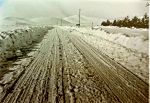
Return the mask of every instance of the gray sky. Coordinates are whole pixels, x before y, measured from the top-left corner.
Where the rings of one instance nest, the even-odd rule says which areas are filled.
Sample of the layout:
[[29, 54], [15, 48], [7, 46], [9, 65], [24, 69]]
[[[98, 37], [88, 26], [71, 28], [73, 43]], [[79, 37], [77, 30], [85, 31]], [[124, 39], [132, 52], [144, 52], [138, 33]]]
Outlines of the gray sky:
[[0, 17], [24, 17], [28, 18], [41, 17], [64, 17], [68, 16], [75, 15], [78, 13], [78, 9], [81, 8], [81, 13], [86, 16], [96, 17], [105, 19], [108, 18], [108, 19], [113, 18], [117, 18], [127, 16], [127, 15], [131, 17], [132, 16], [141, 16], [145, 13], [147, 12], [148, 14], [148, 7], [145, 7], [146, 3], [146, 1], [138, 0], [0, 0]]

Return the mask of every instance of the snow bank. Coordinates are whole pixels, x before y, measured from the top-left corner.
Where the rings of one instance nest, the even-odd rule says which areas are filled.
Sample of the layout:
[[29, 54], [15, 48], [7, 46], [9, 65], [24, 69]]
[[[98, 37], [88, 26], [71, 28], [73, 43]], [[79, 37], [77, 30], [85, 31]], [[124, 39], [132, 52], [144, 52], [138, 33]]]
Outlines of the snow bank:
[[143, 38], [148, 39], [148, 29], [140, 28], [136, 29], [138, 28], [133, 28], [121, 27], [121, 28], [114, 26], [102, 26], [98, 27], [101, 28], [107, 32], [115, 34], [120, 33], [129, 37], [133, 37], [140, 36]]
[[0, 33], [0, 61], [5, 60], [8, 58], [10, 58], [16, 56], [21, 55], [21, 53], [22, 53], [24, 49], [28, 48], [35, 42], [36, 42], [45, 35], [49, 28], [50, 29], [49, 27], [48, 27], [24, 27], [26, 28], [12, 30], [10, 31], [5, 31]]
[[[134, 31], [137, 31], [133, 33], [132, 32], [133, 30], [131, 29], [127, 28], [129, 29], [121, 28], [122, 31], [124, 31], [122, 30], [127, 31], [125, 32], [130, 34], [124, 34], [126, 33], [124, 32], [118, 31], [120, 32], [115, 34], [113, 33], [109, 33], [102, 29], [98, 29], [98, 28], [95, 30], [90, 29], [92, 28], [79, 28], [73, 27], [70, 29], [75, 30], [81, 33], [85, 33], [90, 34], [98, 38], [102, 38], [110, 41], [117, 44], [121, 45], [134, 51], [140, 52], [143, 53], [149, 54], [148, 45], [149, 42], [148, 37], [147, 30], [143, 30], [143, 29], [141, 30], [137, 29], [139, 30], [135, 29]], [[69, 27], [65, 27], [66, 29]], [[113, 26], [112, 28], [114, 28]], [[128, 36], [129, 35], [131, 36]]]

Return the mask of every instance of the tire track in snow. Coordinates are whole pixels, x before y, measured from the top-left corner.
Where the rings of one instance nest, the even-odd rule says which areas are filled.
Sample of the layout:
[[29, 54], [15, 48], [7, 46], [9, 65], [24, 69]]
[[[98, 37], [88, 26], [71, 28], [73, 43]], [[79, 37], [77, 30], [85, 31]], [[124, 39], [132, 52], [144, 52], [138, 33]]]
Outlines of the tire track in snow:
[[[86, 42], [80, 38], [74, 35], [71, 35], [71, 39], [74, 44], [78, 49], [93, 66], [97, 72], [101, 77], [105, 83], [119, 100], [122, 102], [126, 103], [127, 102], [134, 102], [147, 103], [148, 101], [148, 86], [145, 82], [140, 79], [135, 75], [133, 75], [129, 72], [121, 67], [120, 65], [115, 63], [116, 62], [110, 63], [112, 62], [108, 57], [104, 56], [95, 49], [90, 45]], [[128, 80], [128, 81], [132, 81], [132, 79], [135, 79], [135, 82], [130, 82], [131, 85], [130, 85], [131, 87], [126, 84], [124, 79], [127, 79], [127, 78], [122, 77], [122, 78], [117, 75], [115, 71], [117, 71], [114, 69], [120, 69], [120, 71], [124, 73], [124, 72], [128, 74], [125, 74], [129, 77]], [[133, 88], [131, 88], [132, 87], [133, 85]]]
[[35, 58], [28, 67], [26, 67], [22, 73], [10, 86], [11, 93], [9, 89], [5, 88], [5, 92], [0, 95], [0, 101], [3, 103], [103, 103], [101, 102], [110, 103], [138, 103], [136, 102], [144, 103], [148, 103], [148, 85], [143, 81], [123, 67], [119, 64], [112, 60], [107, 56], [103, 54], [82, 39], [77, 36], [69, 33], [70, 32], [59, 29], [53, 29], [47, 34], [41, 43], [40, 48], [36, 52]]

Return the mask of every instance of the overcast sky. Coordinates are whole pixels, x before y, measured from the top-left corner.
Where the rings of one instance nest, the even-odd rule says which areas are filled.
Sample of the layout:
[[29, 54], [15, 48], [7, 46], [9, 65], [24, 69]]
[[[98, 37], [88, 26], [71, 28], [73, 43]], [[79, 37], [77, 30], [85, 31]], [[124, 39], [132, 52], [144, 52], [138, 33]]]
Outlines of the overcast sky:
[[0, 17], [24, 17], [28, 18], [41, 17], [64, 17], [68, 16], [75, 15], [78, 13], [78, 9], [81, 8], [81, 14], [87, 16], [96, 17], [105, 19], [108, 18], [108, 19], [113, 18], [117, 18], [127, 16], [127, 15], [131, 17], [132, 16], [141, 16], [145, 13], [147, 12], [148, 14], [148, 7], [145, 7], [147, 1], [141, 0], [0, 0]]

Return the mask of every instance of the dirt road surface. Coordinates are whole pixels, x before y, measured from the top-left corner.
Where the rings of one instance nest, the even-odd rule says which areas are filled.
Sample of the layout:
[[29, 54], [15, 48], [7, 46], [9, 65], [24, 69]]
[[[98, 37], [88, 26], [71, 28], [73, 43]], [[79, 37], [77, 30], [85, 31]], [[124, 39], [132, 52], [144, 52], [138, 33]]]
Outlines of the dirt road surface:
[[122, 66], [104, 54], [99, 51], [91, 45], [86, 42], [81, 38], [73, 34], [68, 31], [61, 30], [61, 29], [56, 28], [49, 31], [42, 41], [40, 47], [34, 54], [34, 58], [29, 65], [25, 67], [17, 78], [4, 88], [3, 92], [0, 95], [0, 99], [1, 103], [148, 103], [148, 84], [127, 69]]

